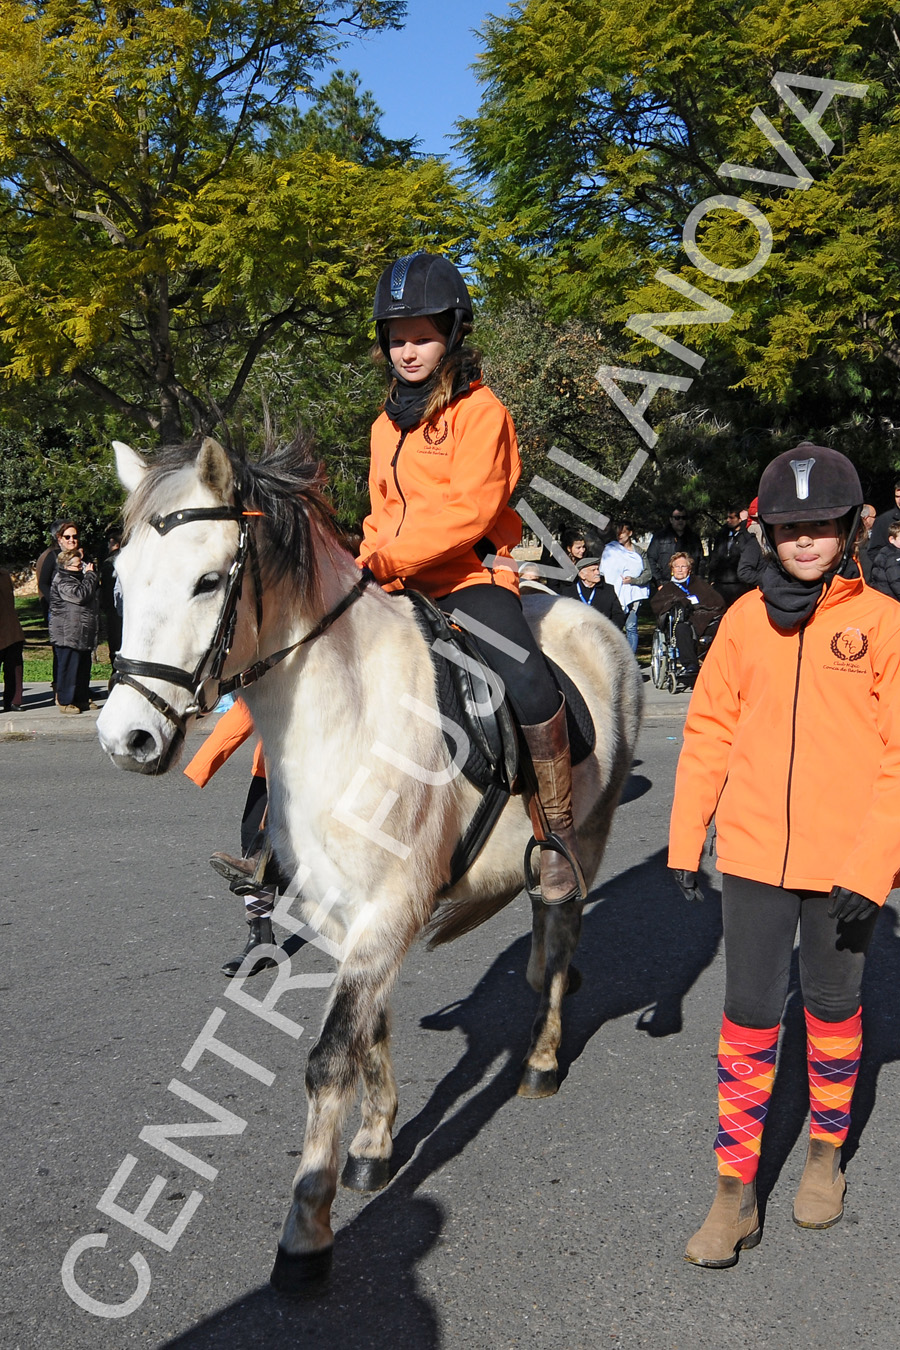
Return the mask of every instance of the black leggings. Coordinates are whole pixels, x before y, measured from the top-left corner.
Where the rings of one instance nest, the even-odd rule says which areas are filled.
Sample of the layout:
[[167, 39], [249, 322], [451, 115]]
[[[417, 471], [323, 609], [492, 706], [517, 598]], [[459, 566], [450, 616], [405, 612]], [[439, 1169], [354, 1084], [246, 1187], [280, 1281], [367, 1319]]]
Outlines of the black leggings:
[[780, 1022], [788, 990], [791, 959], [798, 920], [800, 927], [799, 970], [804, 1006], [816, 1017], [825, 1022], [840, 1022], [853, 1015], [860, 1005], [860, 991], [866, 952], [879, 911], [847, 925], [828, 917], [829, 896], [820, 892], [795, 892], [728, 874], [724, 875], [722, 899], [726, 974], [725, 1016], [739, 1025], [763, 1030]]
[[480, 584], [463, 588], [436, 601], [440, 608], [449, 615], [456, 611], [525, 652], [524, 660], [491, 643], [476, 627], [472, 631], [487, 664], [500, 678], [520, 723], [527, 726], [549, 721], [560, 708], [560, 695], [555, 681], [524, 617], [518, 596], [504, 585]]
[[263, 818], [267, 805], [267, 780], [265, 776], [253, 775], [251, 779], [241, 823], [241, 847], [243, 856], [250, 856], [258, 852], [264, 840]]

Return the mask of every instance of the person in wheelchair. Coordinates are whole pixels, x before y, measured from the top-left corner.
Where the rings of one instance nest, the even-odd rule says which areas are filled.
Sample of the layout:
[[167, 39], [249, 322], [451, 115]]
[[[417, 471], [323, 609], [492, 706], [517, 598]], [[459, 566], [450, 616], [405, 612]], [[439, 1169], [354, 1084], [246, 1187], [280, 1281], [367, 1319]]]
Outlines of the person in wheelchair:
[[692, 678], [699, 670], [698, 644], [700, 640], [712, 636], [726, 608], [724, 600], [707, 582], [693, 576], [693, 558], [685, 552], [675, 552], [669, 560], [671, 579], [660, 587], [649, 599], [660, 629], [665, 629], [667, 616], [672, 615], [674, 619], [674, 634], [679, 660], [687, 677]]

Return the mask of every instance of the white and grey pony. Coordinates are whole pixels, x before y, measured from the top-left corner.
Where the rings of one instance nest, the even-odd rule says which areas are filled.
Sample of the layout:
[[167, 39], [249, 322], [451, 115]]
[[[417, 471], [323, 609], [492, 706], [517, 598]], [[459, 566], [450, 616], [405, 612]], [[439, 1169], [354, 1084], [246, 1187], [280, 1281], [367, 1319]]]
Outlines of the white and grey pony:
[[[153, 774], [172, 767], [192, 716], [214, 705], [223, 682], [244, 671], [245, 697], [266, 750], [271, 841], [281, 869], [303, 879], [294, 911], [343, 950], [320, 1036], [309, 1054], [306, 1076], [308, 1115], [304, 1145], [272, 1277], [276, 1289], [297, 1294], [328, 1268], [333, 1242], [330, 1214], [336, 1189], [341, 1128], [362, 1081], [361, 1127], [350, 1145], [343, 1181], [355, 1190], [377, 1190], [387, 1182], [398, 1101], [389, 1050], [390, 994], [405, 955], [419, 934], [441, 944], [483, 923], [523, 890], [522, 861], [532, 830], [525, 798], [512, 795], [474, 866], [447, 892], [451, 856], [480, 799], [444, 742], [431, 656], [409, 600], [366, 583], [336, 532], [323, 497], [320, 469], [297, 444], [274, 449], [253, 465], [209, 439], [156, 453], [150, 465], [126, 445], [116, 443], [117, 468], [127, 490], [126, 541], [116, 564], [125, 604], [120, 678], [97, 721], [101, 745], [118, 767]], [[584, 696], [596, 729], [596, 750], [574, 770], [574, 807], [581, 859], [589, 882], [597, 873], [618, 799], [632, 761], [642, 702], [640, 673], [625, 639], [608, 621], [576, 602], [537, 595], [524, 601], [526, 615], [545, 651], [568, 672]], [[536, 901], [527, 981], [541, 996], [519, 1091], [526, 1097], [555, 1093], [562, 1006], [581, 923], [581, 902], [546, 907]]]

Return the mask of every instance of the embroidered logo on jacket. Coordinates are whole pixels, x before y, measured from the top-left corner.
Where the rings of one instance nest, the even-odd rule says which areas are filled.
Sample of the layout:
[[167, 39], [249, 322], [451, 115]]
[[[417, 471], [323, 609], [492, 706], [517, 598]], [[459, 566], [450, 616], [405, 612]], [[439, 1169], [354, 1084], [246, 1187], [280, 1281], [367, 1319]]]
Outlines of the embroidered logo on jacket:
[[447, 437], [449, 428], [446, 419], [442, 418], [439, 427], [427, 422], [423, 429], [423, 436], [427, 445], [431, 447], [441, 446]]
[[868, 651], [868, 637], [857, 628], [845, 628], [844, 630], [835, 634], [831, 641], [831, 651], [841, 662], [855, 662], [861, 660]]

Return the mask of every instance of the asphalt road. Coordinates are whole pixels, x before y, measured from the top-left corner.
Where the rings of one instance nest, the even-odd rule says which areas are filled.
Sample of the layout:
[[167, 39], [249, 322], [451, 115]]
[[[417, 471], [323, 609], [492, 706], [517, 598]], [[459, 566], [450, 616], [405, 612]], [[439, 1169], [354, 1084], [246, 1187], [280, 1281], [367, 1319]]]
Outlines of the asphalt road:
[[[805, 1153], [805, 1077], [802, 1015], [793, 994], [760, 1176], [767, 1203], [764, 1241], [729, 1272], [698, 1271], [681, 1252], [712, 1198], [716, 1044], [722, 997], [721, 922], [715, 881], [704, 906], [688, 907], [674, 895], [663, 868], [664, 837], [685, 699], [658, 694], [652, 704], [577, 958], [585, 985], [566, 1005], [565, 1080], [557, 1097], [534, 1103], [513, 1096], [536, 1000], [523, 981], [528, 915], [521, 899], [478, 932], [437, 953], [413, 949], [396, 995], [395, 1062], [402, 1097], [396, 1135], [396, 1175], [389, 1188], [370, 1200], [341, 1190], [335, 1206], [336, 1258], [329, 1290], [297, 1305], [271, 1294], [267, 1281], [304, 1129], [303, 1065], [327, 996], [323, 987], [285, 993], [277, 1008], [306, 1029], [298, 1039], [231, 1000], [219, 966], [244, 941], [240, 907], [205, 864], [210, 849], [234, 845], [250, 764], [243, 750], [202, 793], [179, 773], [154, 781], [115, 772], [90, 738], [89, 718], [75, 733], [0, 738], [3, 849], [4, 1139], [2, 1346], [12, 1350], [148, 1346], [187, 1350], [309, 1346], [342, 1348], [649, 1347], [660, 1350], [898, 1345], [899, 1176], [893, 1149], [900, 1112], [899, 943], [890, 907], [876, 933], [868, 972], [866, 1050], [849, 1156], [845, 1222], [824, 1233], [801, 1232], [791, 1223], [791, 1201]], [[173, 1079], [232, 1113], [238, 1134], [174, 1140], [206, 1165], [205, 1178], [139, 1137], [147, 1127], [205, 1117], [168, 1089]], [[178, 1236], [169, 1252], [96, 1207], [129, 1155], [137, 1160], [116, 1201], [134, 1213], [156, 1174], [166, 1182], [144, 1222]], [[108, 1304], [123, 1302], [140, 1286], [132, 1254], [151, 1279], [145, 1299], [127, 1317], [99, 1317], [69, 1298], [60, 1272], [74, 1242], [91, 1234], [108, 1235], [106, 1246], [83, 1248], [73, 1270], [84, 1294]], [[210, 1050], [193, 1065], [190, 1052], [220, 1008], [216, 1037], [259, 1065], [269, 1085]], [[305, 947], [292, 958], [294, 971], [326, 971], [324, 955]], [[265, 974], [245, 986], [260, 998], [273, 977]]]

